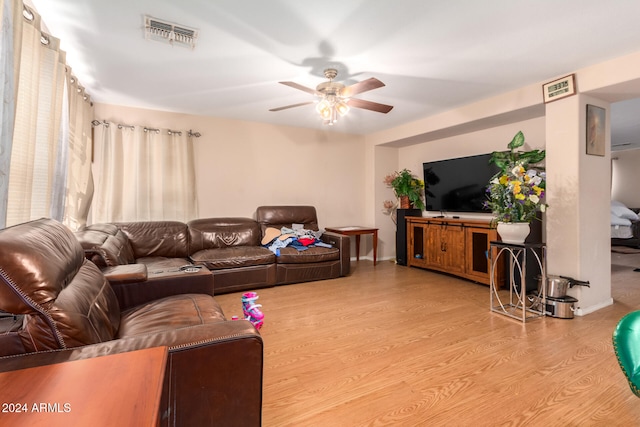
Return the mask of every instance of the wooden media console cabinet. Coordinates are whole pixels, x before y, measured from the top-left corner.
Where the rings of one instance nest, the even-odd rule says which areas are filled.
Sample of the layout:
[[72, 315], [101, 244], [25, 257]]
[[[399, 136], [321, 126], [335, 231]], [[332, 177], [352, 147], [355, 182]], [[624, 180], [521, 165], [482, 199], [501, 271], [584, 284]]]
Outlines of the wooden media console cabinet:
[[[491, 283], [489, 258], [490, 242], [498, 240], [496, 228], [490, 228], [490, 221], [463, 219], [416, 217], [407, 217], [407, 266], [431, 269], [447, 273], [487, 285]], [[504, 273], [502, 268], [497, 271], [498, 279], [502, 279]]]

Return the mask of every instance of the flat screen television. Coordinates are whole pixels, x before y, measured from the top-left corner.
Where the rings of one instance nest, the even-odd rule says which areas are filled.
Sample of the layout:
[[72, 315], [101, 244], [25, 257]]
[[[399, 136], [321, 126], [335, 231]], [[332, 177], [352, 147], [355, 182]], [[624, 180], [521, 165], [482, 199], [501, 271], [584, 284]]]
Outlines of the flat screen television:
[[426, 210], [431, 211], [449, 212], [490, 213], [490, 211], [483, 208], [483, 204], [486, 199], [486, 188], [490, 180], [499, 170], [497, 166], [489, 163], [492, 154], [480, 155], [423, 163], [426, 201]]

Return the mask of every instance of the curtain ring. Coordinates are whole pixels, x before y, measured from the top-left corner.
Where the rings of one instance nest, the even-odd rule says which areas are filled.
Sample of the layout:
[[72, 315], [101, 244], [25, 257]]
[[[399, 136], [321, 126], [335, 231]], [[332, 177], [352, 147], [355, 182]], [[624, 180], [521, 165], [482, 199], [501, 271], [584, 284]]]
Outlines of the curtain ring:
[[31, 21], [35, 20], [34, 19], [34, 15], [27, 7], [23, 5], [23, 16], [26, 20]]

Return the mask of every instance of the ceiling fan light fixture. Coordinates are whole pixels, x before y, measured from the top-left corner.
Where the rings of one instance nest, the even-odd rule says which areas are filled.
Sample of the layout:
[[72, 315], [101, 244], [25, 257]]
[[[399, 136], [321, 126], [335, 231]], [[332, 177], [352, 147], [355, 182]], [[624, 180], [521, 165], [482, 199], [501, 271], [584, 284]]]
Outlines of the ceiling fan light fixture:
[[315, 89], [309, 88], [293, 82], [287, 81], [281, 81], [280, 83], [288, 86], [311, 94], [317, 97], [316, 101], [300, 103], [277, 108], [270, 109], [269, 111], [278, 111], [309, 104], [316, 103], [316, 111], [321, 117], [324, 124], [332, 125], [337, 122], [338, 116], [346, 116], [352, 107], [362, 109], [383, 113], [387, 113], [394, 107], [356, 98], [352, 96], [385, 86], [384, 83], [373, 77], [356, 83], [349, 86], [333, 81], [337, 74], [337, 69], [330, 68], [325, 70], [325, 76], [328, 80], [317, 85]]
[[335, 107], [336, 111], [342, 116], [344, 116], [348, 113], [350, 109], [348, 105], [343, 101], [341, 101], [337, 103]]
[[324, 99], [316, 105], [316, 109], [323, 119], [327, 120], [331, 117], [331, 113], [332, 107], [330, 103], [325, 99]]
[[322, 123], [332, 125], [337, 121], [338, 116], [345, 116], [350, 109], [346, 102], [333, 96], [325, 96], [316, 106], [316, 110], [320, 115], [324, 122]]

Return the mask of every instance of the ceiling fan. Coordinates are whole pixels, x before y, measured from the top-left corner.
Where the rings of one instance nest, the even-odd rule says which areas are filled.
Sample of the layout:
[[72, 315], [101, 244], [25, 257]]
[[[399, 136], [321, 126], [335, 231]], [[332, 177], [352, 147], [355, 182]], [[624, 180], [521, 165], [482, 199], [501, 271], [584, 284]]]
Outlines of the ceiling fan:
[[279, 83], [309, 93], [318, 97], [319, 101], [310, 101], [271, 109], [268, 111], [279, 111], [291, 108], [312, 104], [316, 102], [316, 110], [321, 116], [325, 124], [333, 125], [337, 120], [338, 116], [344, 116], [348, 112], [350, 107], [358, 108], [387, 114], [394, 107], [370, 101], [352, 98], [355, 95], [385, 86], [381, 81], [375, 78], [370, 78], [352, 85], [348, 86], [334, 81], [338, 73], [336, 69], [332, 68], [328, 68], [323, 72], [328, 81], [321, 83], [314, 89], [303, 86], [294, 82], [283, 81]]

